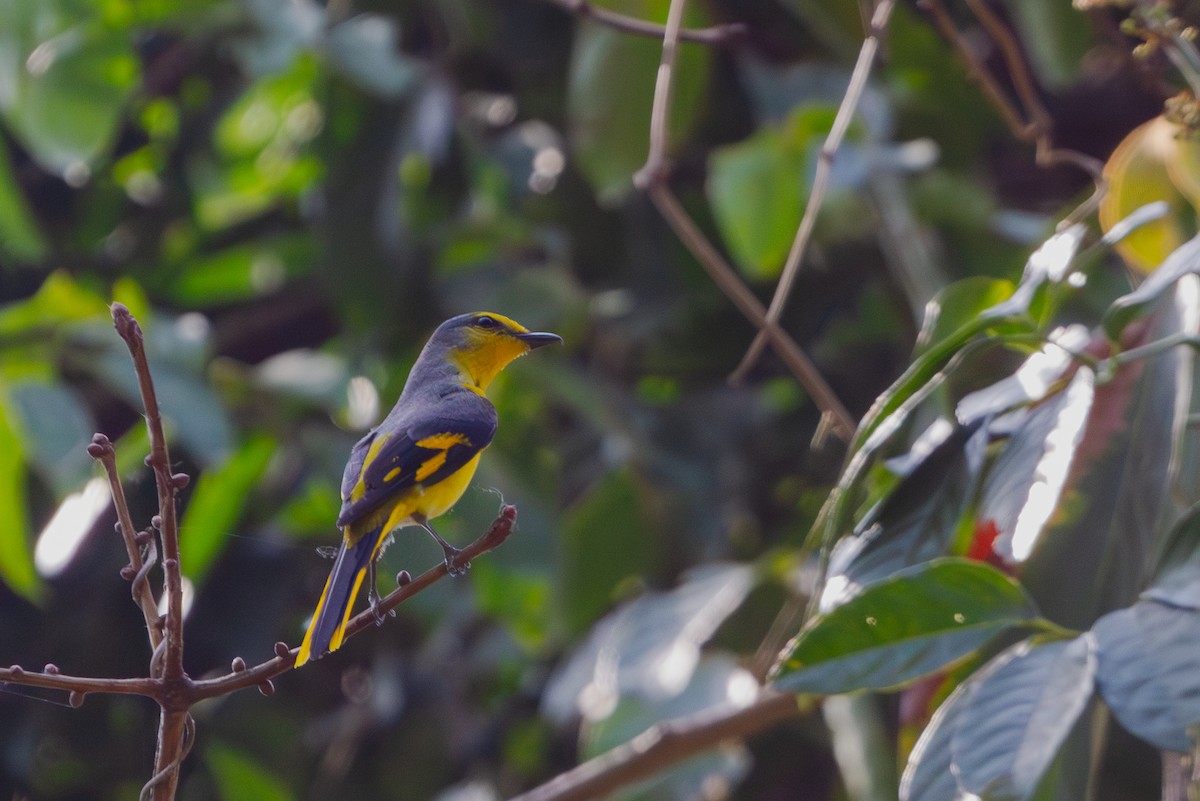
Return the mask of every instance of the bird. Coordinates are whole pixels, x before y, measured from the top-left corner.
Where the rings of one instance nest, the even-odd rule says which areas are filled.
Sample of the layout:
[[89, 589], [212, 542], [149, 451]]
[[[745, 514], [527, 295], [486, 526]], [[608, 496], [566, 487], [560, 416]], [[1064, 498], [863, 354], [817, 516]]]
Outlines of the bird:
[[374, 564], [397, 527], [420, 526], [442, 546], [447, 571], [455, 576], [467, 568], [455, 561], [460, 551], [435, 532], [429, 521], [448, 511], [462, 497], [476, 470], [482, 453], [492, 440], [498, 424], [497, 410], [484, 394], [495, 377], [513, 360], [543, 346], [564, 341], [558, 334], [530, 330], [506, 316], [489, 312], [474, 312], [449, 318], [434, 331], [412, 367], [401, 394], [389, 414], [353, 446], [341, 486], [342, 505], [336, 524], [342, 535], [330, 573], [296, 657], [296, 668], [340, 648], [355, 599], [366, 578], [373, 610], [378, 598], [374, 585]]

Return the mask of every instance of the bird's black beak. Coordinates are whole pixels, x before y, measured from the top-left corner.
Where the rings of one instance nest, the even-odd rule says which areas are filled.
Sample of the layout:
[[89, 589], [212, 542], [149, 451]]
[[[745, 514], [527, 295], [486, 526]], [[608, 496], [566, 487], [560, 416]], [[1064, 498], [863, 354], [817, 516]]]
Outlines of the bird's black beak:
[[547, 332], [526, 332], [514, 335], [526, 344], [532, 350], [550, 344], [562, 344], [563, 340], [562, 337], [556, 334]]

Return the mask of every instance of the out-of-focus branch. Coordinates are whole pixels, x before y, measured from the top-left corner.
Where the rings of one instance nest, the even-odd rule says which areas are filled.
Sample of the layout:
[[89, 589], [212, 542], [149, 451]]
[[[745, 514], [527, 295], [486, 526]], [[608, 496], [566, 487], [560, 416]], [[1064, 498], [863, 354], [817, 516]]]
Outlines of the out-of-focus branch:
[[1052, 118], [1041, 102], [1034, 82], [1016, 39], [1000, 18], [981, 0], [967, 0], [968, 6], [997, 45], [1020, 105], [1013, 102], [988, 70], [981, 64], [974, 51], [959, 31], [940, 0], [918, 0], [918, 6], [929, 15], [937, 29], [953, 46], [965, 64], [969, 73], [1004, 120], [1015, 138], [1035, 144], [1035, 161], [1039, 166], [1048, 167], [1069, 164], [1087, 173], [1094, 184], [1094, 192], [1060, 221], [1059, 229], [1071, 225], [1092, 214], [1098, 207], [1107, 189], [1107, 183], [1103, 175], [1103, 164], [1095, 158], [1074, 150], [1055, 148], [1052, 141]]
[[710, 709], [693, 716], [656, 725], [624, 744], [556, 777], [548, 782], [516, 797], [511, 801], [584, 801], [603, 797], [621, 788], [654, 775], [666, 768], [724, 743], [741, 741], [782, 722], [806, 714], [813, 704], [792, 695], [765, 691], [753, 704], [739, 709]]
[[755, 326], [764, 331], [785, 364], [805, 389], [839, 436], [848, 441], [855, 429], [855, 421], [800, 346], [776, 324], [767, 319], [764, 307], [704, 235], [673, 194], [667, 182], [668, 161], [666, 154], [669, 137], [668, 122], [674, 62], [685, 0], [673, 0], [664, 34], [663, 54], [657, 76], [650, 128], [650, 143], [646, 162], [634, 177], [635, 186], [647, 192], [661, 213], [718, 287]]
[[[664, 26], [618, 13], [593, 4], [587, 0], [547, 0], [581, 18], [586, 18], [628, 34], [656, 38], [663, 38], [665, 31]], [[740, 39], [746, 33], [746, 26], [734, 23], [699, 29], [680, 29], [679, 34], [680, 39], [699, 43], [719, 45]]]
[[[249, 669], [240, 658], [235, 660], [232, 672], [222, 677], [193, 682], [194, 701], [225, 695], [237, 690], [256, 686], [269, 694], [267, 687], [270, 681], [293, 667], [298, 650], [278, 642], [275, 647], [275, 657]], [[459, 562], [467, 562], [503, 544], [511, 533], [517, 518], [516, 506], [505, 504], [485, 533], [461, 551]], [[378, 609], [380, 614], [385, 614], [405, 601], [448, 575], [445, 564], [441, 563], [414, 578], [407, 580], [407, 573], [401, 573], [399, 586], [379, 601]], [[345, 640], [377, 624], [376, 612], [366, 609], [348, 621], [345, 631]]]
[[[853, 73], [830, 130], [821, 148], [812, 186], [795, 236], [781, 273], [780, 279], [766, 313], [766, 319], [773, 324], [778, 322], [791, 292], [809, 243], [831, 179], [833, 163], [862, 96], [878, 49], [882, 31], [886, 28], [895, 0], [880, 0], [870, 19], [867, 35], [863, 42]], [[768, 341], [765, 331], [760, 331], [731, 377], [736, 382], [742, 381], [756, 363]]]

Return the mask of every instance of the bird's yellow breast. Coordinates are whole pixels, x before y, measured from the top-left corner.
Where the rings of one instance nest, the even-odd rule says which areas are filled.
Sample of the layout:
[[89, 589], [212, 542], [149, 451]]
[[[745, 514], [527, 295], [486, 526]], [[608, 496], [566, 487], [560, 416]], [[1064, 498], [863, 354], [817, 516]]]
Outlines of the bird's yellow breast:
[[[396, 528], [413, 522], [411, 518], [416, 514], [430, 520], [445, 513], [461, 498], [476, 471], [482, 450], [451, 475], [436, 483], [428, 486], [418, 484], [398, 494], [395, 502], [390, 508], [386, 507], [382, 510], [387, 516], [383, 531], [388, 532]], [[369, 524], [363, 530], [368, 530], [373, 526]], [[372, 514], [374, 520], [379, 519]]]

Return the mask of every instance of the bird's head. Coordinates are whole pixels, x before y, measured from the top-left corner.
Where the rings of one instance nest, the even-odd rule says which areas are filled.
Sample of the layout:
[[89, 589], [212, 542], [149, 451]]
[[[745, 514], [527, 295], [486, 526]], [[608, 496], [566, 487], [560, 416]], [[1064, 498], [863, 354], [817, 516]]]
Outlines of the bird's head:
[[488, 312], [474, 312], [453, 317], [440, 325], [431, 338], [427, 349], [442, 353], [446, 361], [456, 366], [474, 389], [485, 390], [498, 373], [512, 361], [533, 349], [552, 343], [562, 343], [562, 337], [552, 333], [530, 331], [515, 321], [502, 315]]

